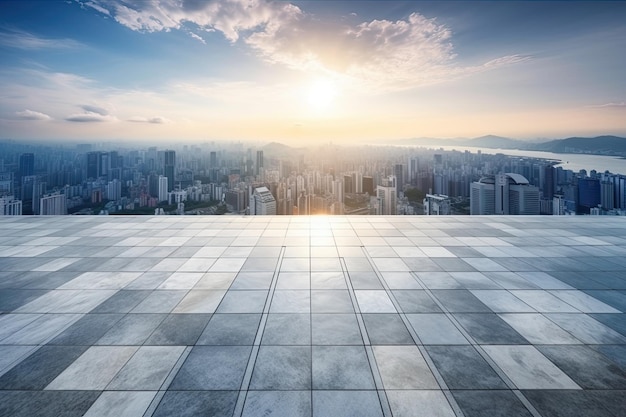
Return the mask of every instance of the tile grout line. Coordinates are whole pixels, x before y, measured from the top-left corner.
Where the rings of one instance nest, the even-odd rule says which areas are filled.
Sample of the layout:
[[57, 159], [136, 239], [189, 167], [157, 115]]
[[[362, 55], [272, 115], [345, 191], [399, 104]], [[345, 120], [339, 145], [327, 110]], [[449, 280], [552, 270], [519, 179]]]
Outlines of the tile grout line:
[[235, 407], [232, 415], [235, 416], [241, 417], [243, 413], [243, 409], [251, 380], [253, 371], [260, 348], [261, 341], [265, 328], [269, 311], [277, 283], [279, 273], [283, 260], [286, 248], [285, 246], [282, 246], [272, 279], [260, 321], [250, 355], [239, 391]]
[[142, 417], [149, 417], [153, 414], [160, 403], [171, 383], [174, 379], [176, 375], [183, 365], [190, 353], [194, 346], [186, 346], [181, 355], [174, 366], [170, 371], [164, 381], [159, 388]]

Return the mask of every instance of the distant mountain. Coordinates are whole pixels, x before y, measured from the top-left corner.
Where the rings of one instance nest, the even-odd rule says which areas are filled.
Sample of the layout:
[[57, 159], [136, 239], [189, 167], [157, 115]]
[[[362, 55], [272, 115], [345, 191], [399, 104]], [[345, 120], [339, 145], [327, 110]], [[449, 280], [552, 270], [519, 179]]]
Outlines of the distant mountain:
[[558, 153], [584, 153], [610, 155], [626, 155], [626, 138], [614, 136], [600, 136], [592, 138], [575, 137], [538, 143], [528, 146], [528, 149], [553, 152]]
[[521, 149], [525, 148], [528, 144], [527, 142], [520, 140], [503, 137], [492, 135], [488, 135], [480, 137], [463, 141], [460, 144], [467, 146], [480, 147], [494, 148], [509, 149]]

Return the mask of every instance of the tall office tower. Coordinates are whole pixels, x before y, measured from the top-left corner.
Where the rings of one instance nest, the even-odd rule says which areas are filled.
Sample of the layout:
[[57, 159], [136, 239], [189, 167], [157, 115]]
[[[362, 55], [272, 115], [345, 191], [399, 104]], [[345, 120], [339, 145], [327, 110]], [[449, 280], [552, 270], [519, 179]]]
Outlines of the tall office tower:
[[58, 193], [49, 194], [43, 197], [39, 200], [39, 215], [66, 215], [67, 213], [66, 195]]
[[601, 202], [602, 208], [607, 210], [611, 210], [615, 208], [615, 197], [614, 186], [612, 182], [607, 178], [601, 182]]
[[14, 183], [14, 179], [13, 172], [0, 172], [0, 196], [13, 195]]
[[147, 179], [148, 193], [150, 195], [153, 197], [158, 197], [159, 189], [159, 177], [154, 171], [149, 174]]
[[552, 199], [554, 195], [555, 191], [556, 179], [556, 171], [554, 167], [550, 165], [544, 167], [544, 172], [543, 195], [543, 199]]
[[254, 190], [250, 198], [250, 215], [276, 215], [276, 201], [271, 193], [267, 187], [258, 187], [254, 189]]
[[374, 194], [374, 187], [373, 178], [370, 176], [363, 176], [362, 181], [362, 188], [364, 193], [368, 193], [371, 196], [375, 195]]
[[160, 175], [158, 178], [158, 198], [159, 202], [166, 201], [168, 200], [168, 189], [169, 191], [168, 183], [169, 179], [165, 176]]
[[353, 179], [351, 175], [344, 175], [344, 188], [343, 186], [344, 193], [349, 194], [354, 192], [353, 187]]
[[531, 186], [526, 178], [520, 174], [510, 173], [499, 174], [494, 177], [486, 177], [477, 182], [473, 182], [471, 186], [470, 201], [470, 214], [475, 215], [488, 215], [492, 214], [501, 215], [538, 215], [540, 211], [539, 196], [539, 190], [536, 186]]
[[115, 180], [109, 182], [107, 186], [107, 199], [111, 201], [117, 201], [121, 199], [121, 183], [119, 180], [115, 179]]
[[427, 194], [423, 200], [424, 212], [425, 215], [451, 215], [451, 201], [449, 197], [445, 195], [439, 195]]
[[343, 204], [345, 195], [344, 190], [344, 185], [342, 181], [338, 179], [334, 181], [333, 182], [333, 186], [332, 193], [334, 196], [336, 201]]
[[401, 190], [402, 191], [403, 191], [404, 181], [404, 168], [402, 164], [395, 164], [394, 170], [394, 174], [396, 178], [396, 192], [398, 196]]
[[264, 159], [263, 152], [264, 151], [260, 150], [256, 152], [256, 160], [255, 171], [255, 175], [261, 175], [262, 172], [264, 168]]
[[383, 185], [377, 186], [376, 193], [376, 199], [377, 203], [376, 214], [381, 215], [395, 215], [397, 212], [397, 198], [395, 182], [395, 178], [390, 177], [386, 180], [383, 180]]
[[11, 216], [18, 215], [16, 216], [22, 215], [22, 200], [17, 200], [12, 196], [6, 196], [4, 197], [0, 197], [0, 216]]
[[419, 169], [419, 158], [415, 157], [409, 157], [408, 162], [407, 169], [408, 167], [408, 175], [407, 182], [412, 185], [416, 185], [417, 178], [417, 174]]
[[174, 150], [166, 150], [164, 153], [164, 175], [168, 178], [167, 188], [168, 186], [168, 191], [172, 191], [174, 189], [175, 181], [175, 170], [176, 158]]
[[217, 154], [215, 151], [211, 151], [210, 154], [210, 168], [217, 168]]
[[564, 215], [565, 213], [565, 201], [562, 195], [555, 194], [553, 198], [552, 210], [552, 215]]
[[88, 152], [86, 156], [87, 158], [87, 167], [86, 178], [91, 179], [97, 179], [100, 174], [100, 163], [101, 161], [100, 156], [100, 152]]
[[578, 189], [577, 214], [589, 214], [591, 208], [597, 207], [601, 202], [601, 185], [599, 179], [595, 178], [579, 178], [578, 183]]
[[32, 176], [34, 173], [34, 153], [25, 153], [20, 155], [19, 160], [19, 174], [20, 178], [27, 176]]

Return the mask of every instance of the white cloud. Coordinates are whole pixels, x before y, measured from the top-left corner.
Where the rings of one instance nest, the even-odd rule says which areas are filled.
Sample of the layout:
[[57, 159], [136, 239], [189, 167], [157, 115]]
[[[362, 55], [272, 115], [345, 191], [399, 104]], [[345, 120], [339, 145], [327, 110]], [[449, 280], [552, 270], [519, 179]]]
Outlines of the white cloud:
[[164, 124], [172, 122], [170, 120], [163, 117], [158, 116], [149, 118], [137, 116], [136, 116], [129, 119], [128, 120], [129, 122], [138, 123], [160, 124]]
[[223, 1], [187, 0], [183, 2], [176, 0], [92, 0], [93, 4], [106, 10], [121, 24], [136, 31], [150, 32], [184, 29], [187, 22], [206, 30], [217, 30], [232, 43], [242, 41], [267, 61], [300, 71], [322, 73], [343, 81], [357, 89], [380, 91], [411, 88], [440, 82], [524, 61], [529, 58], [517, 55], [498, 57], [482, 64], [464, 67], [457, 62], [453, 46], [451, 29], [432, 18], [427, 18], [417, 13], [396, 21], [375, 20], [354, 24], [341, 20], [320, 19], [287, 2], [270, 2], [262, 0], [231, 0]]
[[108, 115], [103, 115], [98, 113], [90, 112], [86, 112], [84, 113], [72, 114], [66, 117], [65, 120], [71, 122], [87, 123], [100, 122], [113, 122], [118, 120], [114, 116]]
[[70, 49], [79, 48], [84, 45], [79, 42], [69, 38], [55, 39], [43, 38], [25, 31], [15, 30], [8, 30], [0, 33], [0, 45], [15, 48], [27, 50], [46, 49]]
[[206, 42], [203, 38], [196, 34], [192, 32], [190, 32], [189, 35], [193, 38], [199, 41], [204, 44], [206, 44]]
[[16, 118], [23, 120], [42, 121], [51, 120], [52, 118], [48, 115], [44, 113], [39, 112], [26, 109], [22, 111], [16, 112], [15, 113]]
[[78, 107], [82, 108], [85, 112], [91, 113], [95, 113], [102, 116], [106, 116], [110, 114], [110, 112], [106, 109], [105, 108], [93, 105], [82, 105]]
[[626, 108], [626, 102], [621, 101], [623, 102], [611, 102], [602, 104], [594, 105], [590, 105], [586, 107], [590, 108]]

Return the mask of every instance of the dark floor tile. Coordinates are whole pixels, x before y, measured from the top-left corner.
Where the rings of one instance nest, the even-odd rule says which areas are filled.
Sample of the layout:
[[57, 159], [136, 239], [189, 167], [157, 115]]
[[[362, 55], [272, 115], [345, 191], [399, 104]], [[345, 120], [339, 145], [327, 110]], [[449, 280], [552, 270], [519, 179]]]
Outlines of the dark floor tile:
[[466, 417], [531, 417], [531, 414], [517, 397], [511, 391], [505, 390], [490, 390], [488, 391], [451, 391], [454, 397]]
[[0, 377], [0, 389], [5, 390], [42, 390], [86, 350], [88, 346], [43, 346], [18, 364], [9, 371]]
[[146, 340], [165, 318], [167, 314], [127, 314], [118, 322], [105, 334], [97, 342], [98, 345], [142, 345]]
[[349, 390], [333, 391], [321, 390], [312, 392], [313, 408], [313, 417], [383, 417], [383, 414], [378, 396], [376, 390], [364, 391], [357, 391]]
[[473, 347], [469, 346], [429, 346], [425, 348], [450, 389], [506, 389], [507, 386], [491, 367]]
[[262, 339], [262, 344], [269, 345], [311, 345], [311, 316], [308, 314], [269, 314], [266, 323]]
[[87, 346], [95, 343], [125, 315], [122, 314], [86, 314], [80, 319], [48, 343], [50, 345], [80, 345]]
[[261, 318], [261, 314], [214, 314], [205, 329], [196, 343], [198, 345], [253, 345]]
[[256, 417], [260, 416], [283, 417], [311, 417], [311, 393], [308, 391], [248, 391], [242, 417]]
[[614, 417], [591, 392], [582, 390], [566, 390], [562, 391], [556, 390], [529, 390], [521, 392], [531, 403], [543, 417]]
[[519, 272], [536, 271], [537, 269], [529, 262], [524, 261], [524, 259], [518, 258], [493, 258], [492, 260], [497, 263], [505, 267], [508, 271], [515, 272]]
[[626, 295], [618, 291], [614, 290], [587, 290], [586, 293], [599, 300], [623, 312], [626, 312]]
[[0, 416], [15, 417], [49, 417], [53, 416], [74, 417], [83, 416], [100, 395], [100, 391], [0, 391]]
[[195, 346], [192, 350], [171, 384], [170, 389], [175, 390], [240, 390], [244, 374], [251, 351], [251, 347], [239, 346]]
[[411, 271], [418, 272], [425, 272], [444, 271], [441, 267], [431, 259], [422, 257], [403, 257], [402, 259], [404, 263], [408, 266]]
[[169, 314], [155, 330], [145, 342], [144, 345], [161, 345], [174, 346], [195, 345], [198, 339], [204, 330], [211, 317], [211, 314]]
[[203, 417], [207, 416], [218, 417], [232, 417], [237, 399], [238, 395], [238, 391], [167, 391], [162, 399], [152, 417], [168, 417], [172, 416], [183, 417]]
[[402, 312], [407, 313], [439, 313], [442, 311], [424, 290], [395, 290], [391, 292], [400, 305]]
[[596, 320], [625, 336], [626, 336], [626, 313], [619, 314], [607, 313], [599, 313], [595, 314], [588, 314]]
[[539, 350], [584, 389], [626, 389], [626, 373], [613, 363], [597, 352], [588, 347], [576, 345], [578, 346], [536, 346]]
[[311, 348], [307, 346], [261, 346], [258, 353], [250, 385], [250, 390], [306, 390], [311, 389]]
[[3, 289], [0, 293], [0, 313], [5, 312], [10, 312], [49, 292], [46, 290], [36, 290], [14, 289]]
[[557, 271], [553, 271], [548, 274], [571, 286], [574, 288], [582, 290], [601, 289], [607, 289], [608, 287], [600, 282], [594, 280], [586, 276], [584, 272], [575, 272]]
[[35, 274], [39, 275], [32, 278], [27, 280], [21, 288], [24, 289], [39, 289], [48, 290], [55, 289], [61, 286], [75, 278], [81, 274], [81, 272], [45, 272], [47, 273], [37, 272], [28, 272], [23, 276], [35, 275]]
[[121, 290], [106, 300], [93, 310], [90, 313], [128, 313], [153, 291], [145, 290]]
[[609, 288], [616, 290], [626, 290], [626, 275], [623, 275], [623, 272], [594, 271], [596, 272], [584, 272], [585, 276], [598, 282], [604, 285]]
[[595, 400], [601, 403], [603, 407], [610, 411], [615, 417], [626, 417], [626, 391], [622, 390], [599, 390], [597, 391], [590, 391], [588, 392], [590, 396], [594, 397]]
[[489, 313], [493, 311], [484, 304], [470, 292], [467, 290], [432, 290], [433, 295], [438, 299], [449, 312], [470, 313], [475, 312], [480, 313], [484, 312]]
[[313, 389], [319, 390], [338, 389], [374, 389], [375, 387], [369, 362], [365, 350], [363, 346], [314, 346], [312, 352], [312, 365]]
[[495, 314], [455, 314], [454, 316], [476, 342], [480, 344], [528, 344], [528, 341], [523, 337], [503, 320]]
[[[432, 258], [432, 261], [436, 263], [443, 271], [450, 272], [459, 272], [476, 271], [476, 269], [462, 259], [446, 257], [447, 258]], [[479, 257], [484, 258], [481, 254]]]
[[619, 366], [622, 370], [626, 371], [626, 345], [590, 345], [590, 347], [601, 353], [610, 360]]
[[399, 315], [397, 314], [363, 314], [362, 316], [371, 345], [415, 344], [415, 343]]

